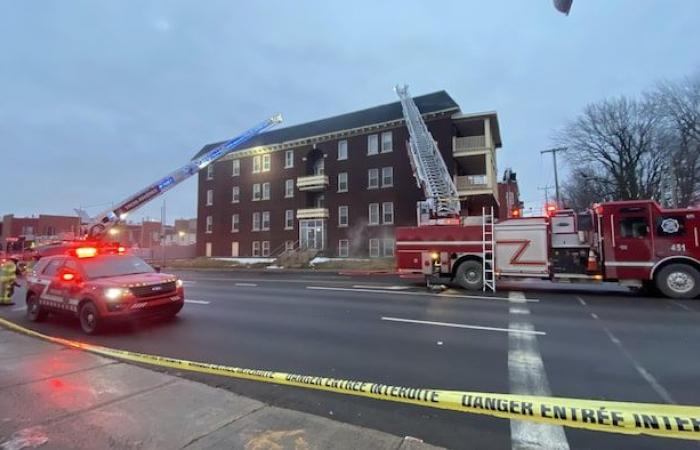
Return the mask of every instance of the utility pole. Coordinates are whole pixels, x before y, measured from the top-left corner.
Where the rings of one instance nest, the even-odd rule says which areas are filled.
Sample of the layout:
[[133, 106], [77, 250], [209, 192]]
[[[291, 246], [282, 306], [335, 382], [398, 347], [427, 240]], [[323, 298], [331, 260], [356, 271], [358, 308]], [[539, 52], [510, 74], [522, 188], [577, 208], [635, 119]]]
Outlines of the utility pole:
[[562, 151], [566, 151], [568, 147], [559, 147], [540, 151], [541, 154], [548, 153], [552, 153], [554, 169], [555, 187], [556, 201], [557, 207], [561, 207], [560, 199], [560, 195], [558, 179], [557, 162], [556, 156], [557, 152]]
[[163, 269], [166, 265], [166, 249], [165, 251], [166, 245], [165, 232], [166, 210], [166, 202], [163, 198], [163, 203], [161, 211], [161, 243], [162, 259], [162, 263]]
[[550, 190], [552, 186], [548, 185], [544, 185], [546, 186], [536, 188], [539, 190], [544, 191], [545, 197], [545, 203], [549, 203], [549, 188]]

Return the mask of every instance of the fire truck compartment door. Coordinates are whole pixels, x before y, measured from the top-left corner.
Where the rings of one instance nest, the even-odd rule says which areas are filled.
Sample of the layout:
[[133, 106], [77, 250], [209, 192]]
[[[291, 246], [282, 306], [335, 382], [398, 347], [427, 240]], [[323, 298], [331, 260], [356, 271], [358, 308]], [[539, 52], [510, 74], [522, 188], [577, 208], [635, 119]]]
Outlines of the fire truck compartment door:
[[520, 275], [549, 276], [547, 229], [546, 218], [527, 218], [507, 220], [498, 223], [495, 227], [496, 253], [496, 271], [502, 275]]

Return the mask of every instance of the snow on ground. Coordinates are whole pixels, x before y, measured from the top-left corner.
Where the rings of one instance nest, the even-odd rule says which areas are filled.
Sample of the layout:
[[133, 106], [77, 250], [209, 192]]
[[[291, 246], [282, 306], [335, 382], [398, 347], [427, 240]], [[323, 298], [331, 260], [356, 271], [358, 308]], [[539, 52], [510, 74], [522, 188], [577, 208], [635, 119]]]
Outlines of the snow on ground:
[[275, 261], [275, 258], [259, 258], [251, 257], [249, 258], [213, 258], [213, 259], [245, 265], [250, 264], [271, 263]]

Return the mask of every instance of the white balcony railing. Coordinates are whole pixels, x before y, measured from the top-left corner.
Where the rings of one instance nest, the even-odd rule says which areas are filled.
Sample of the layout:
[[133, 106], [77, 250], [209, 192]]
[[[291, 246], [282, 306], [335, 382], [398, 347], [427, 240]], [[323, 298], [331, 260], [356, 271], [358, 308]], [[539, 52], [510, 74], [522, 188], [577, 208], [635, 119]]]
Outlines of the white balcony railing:
[[475, 175], [459, 176], [455, 177], [455, 183], [458, 191], [467, 191], [480, 190], [487, 189], [491, 187], [488, 176], [489, 175]]
[[482, 151], [488, 148], [487, 147], [486, 136], [482, 135], [475, 136], [459, 137], [454, 138], [453, 149], [453, 153], [467, 153], [477, 151]]
[[326, 175], [309, 175], [311, 176], [298, 177], [296, 182], [297, 188], [301, 191], [320, 191], [324, 190], [328, 187], [329, 183], [329, 177]]
[[326, 208], [306, 208], [304, 209], [298, 209], [296, 215], [297, 219], [304, 219], [325, 218], [329, 218], [329, 210]]

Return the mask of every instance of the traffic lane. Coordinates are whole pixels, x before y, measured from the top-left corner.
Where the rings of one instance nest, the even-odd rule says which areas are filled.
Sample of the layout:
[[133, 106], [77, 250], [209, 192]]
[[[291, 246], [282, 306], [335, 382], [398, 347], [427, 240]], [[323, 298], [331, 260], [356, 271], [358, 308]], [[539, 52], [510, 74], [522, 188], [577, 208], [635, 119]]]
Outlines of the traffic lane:
[[[643, 377], [603, 330], [584, 305], [568, 294], [559, 295], [555, 293], [539, 291], [541, 301], [530, 306], [535, 323], [544, 318], [551, 317], [548, 327], [549, 335], [557, 338], [540, 340], [540, 350], [551, 388], [555, 396], [619, 401], [666, 403]], [[697, 443], [648, 437], [605, 434], [585, 430], [565, 429], [571, 448], [676, 448], [683, 449], [697, 448]], [[563, 315], [564, 308], [569, 311], [568, 322]], [[611, 297], [610, 302], [618, 301], [618, 297]]]
[[[343, 308], [325, 308], [321, 315], [313, 315], [326, 300], [313, 298], [326, 295], [299, 290], [295, 304], [282, 310], [277, 301], [282, 296], [290, 296], [290, 289], [279, 289], [266, 295], [256, 291], [254, 302], [236, 303], [240, 308], [232, 308], [230, 302], [218, 302], [212, 296], [210, 305], [187, 306], [178, 320], [150, 324], [141, 328], [115, 330], [109, 334], [85, 339], [75, 326], [53, 320], [35, 327], [44, 332], [130, 350], [254, 368], [263, 368], [374, 381], [411, 386], [430, 386], [451, 389], [474, 389], [498, 392], [507, 392], [505, 338], [501, 334], [467, 340], [462, 330], [426, 328], [389, 329], [379, 320], [370, 321], [348, 320]], [[327, 393], [316, 393], [301, 389], [277, 387], [183, 373], [183, 375], [207, 381], [274, 404], [328, 416], [332, 410], [335, 419], [381, 429], [401, 435], [416, 435], [430, 442], [458, 449], [467, 442], [490, 448], [505, 448], [509, 446], [507, 421], [383, 402], [344, 397]], [[309, 308], [302, 305], [309, 297], [315, 301]], [[358, 294], [343, 292], [342, 296]]]

